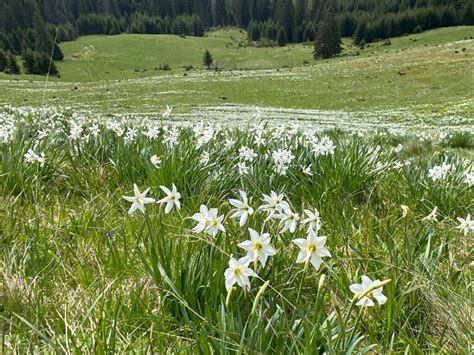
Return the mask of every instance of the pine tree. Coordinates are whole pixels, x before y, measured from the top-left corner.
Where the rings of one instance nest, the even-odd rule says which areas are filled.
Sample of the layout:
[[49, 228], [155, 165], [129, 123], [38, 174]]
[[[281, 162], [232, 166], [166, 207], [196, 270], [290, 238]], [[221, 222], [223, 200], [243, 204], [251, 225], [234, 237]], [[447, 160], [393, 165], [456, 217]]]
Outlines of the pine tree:
[[252, 21], [249, 25], [247, 30], [249, 39], [251, 41], [256, 41], [260, 40], [261, 35], [260, 32], [260, 26], [259, 24]]
[[8, 74], [20, 74], [21, 72], [20, 68], [17, 62], [15, 57], [12, 53], [8, 51], [6, 54], [7, 60], [7, 66], [5, 72]]
[[364, 20], [360, 22], [359, 23], [354, 34], [354, 43], [357, 45], [361, 44], [363, 40], [365, 43], [366, 33], [366, 24]]
[[216, 0], [214, 10], [214, 25], [219, 26], [224, 26], [226, 23], [226, 17], [225, 0]]
[[203, 65], [208, 69], [209, 69], [213, 62], [213, 58], [211, 54], [208, 50], [205, 50], [203, 58]]
[[240, 0], [239, 15], [239, 25], [244, 28], [247, 28], [250, 22], [251, 18], [250, 9], [250, 5], [249, 0]]
[[313, 54], [315, 58], [329, 58], [334, 56], [341, 51], [341, 45], [340, 24], [337, 17], [335, 4], [330, 0], [325, 3], [324, 14], [318, 28], [316, 35]]
[[284, 27], [281, 26], [278, 31], [277, 36], [277, 42], [279, 46], [284, 46], [288, 43], [288, 39]]
[[305, 21], [307, 13], [307, 0], [296, 0], [296, 4], [295, 13], [296, 11], [295, 18], [295, 22], [297, 26], [303, 26], [303, 22]]
[[313, 42], [315, 39], [315, 31], [314, 24], [312, 23], [308, 23], [305, 28], [304, 32], [303, 33], [303, 40], [304, 42], [308, 41], [309, 42]]
[[0, 72], [2, 72], [6, 70], [8, 63], [7, 57], [5, 52], [2, 50], [0, 50]]
[[58, 45], [57, 43], [54, 44], [53, 53], [53, 60], [58, 61], [60, 61], [64, 59], [64, 55], [62, 51]]
[[256, 14], [254, 14], [254, 17], [257, 21], [262, 22], [267, 21], [269, 17], [269, 12], [270, 4], [269, 0], [256, 0]]
[[284, 28], [287, 39], [293, 39], [294, 23], [295, 23], [293, 1], [289, 0], [278, 0], [276, 3], [275, 13], [275, 17], [278, 24]]
[[24, 69], [27, 74], [35, 74], [35, 59], [34, 52], [30, 49], [26, 49], [28, 50], [25, 50], [22, 56]]
[[46, 30], [46, 25], [43, 19], [39, 13], [35, 13], [33, 20], [33, 29], [35, 37], [34, 49], [37, 51], [50, 53], [53, 48], [53, 41], [50, 36], [50, 35]]

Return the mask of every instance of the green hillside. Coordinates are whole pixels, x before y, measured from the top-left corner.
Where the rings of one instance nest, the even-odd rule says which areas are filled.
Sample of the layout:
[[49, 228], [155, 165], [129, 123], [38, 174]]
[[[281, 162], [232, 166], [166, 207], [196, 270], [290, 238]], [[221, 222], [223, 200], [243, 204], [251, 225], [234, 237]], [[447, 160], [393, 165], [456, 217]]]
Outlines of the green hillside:
[[[84, 105], [98, 107], [105, 110], [153, 110], [166, 104], [170, 104], [184, 108], [196, 105], [218, 104], [223, 102], [278, 107], [349, 110], [407, 108], [417, 111], [428, 109], [432, 113], [442, 113], [448, 110], [465, 115], [472, 115], [471, 95], [473, 88], [472, 74], [474, 45], [474, 27], [456, 27], [429, 31], [424, 33], [392, 39], [389, 46], [380, 41], [362, 49], [352, 46], [349, 40], [345, 41], [344, 51], [339, 58], [322, 61], [312, 60], [312, 45], [302, 45], [268, 48], [246, 47], [246, 34], [237, 30], [222, 30], [209, 32], [206, 37], [183, 37], [168, 35], [87, 36], [61, 45], [67, 59], [58, 64], [62, 78], [50, 78], [44, 100], [49, 104]], [[36, 105], [43, 103], [44, 77], [23, 75], [16, 77], [1, 75], [0, 79], [9, 79], [0, 86], [0, 101], [7, 103]], [[202, 56], [205, 49], [210, 50], [221, 72], [202, 69]], [[172, 68], [168, 71], [156, 69], [166, 64]], [[185, 71], [184, 66], [192, 66], [193, 70]]]

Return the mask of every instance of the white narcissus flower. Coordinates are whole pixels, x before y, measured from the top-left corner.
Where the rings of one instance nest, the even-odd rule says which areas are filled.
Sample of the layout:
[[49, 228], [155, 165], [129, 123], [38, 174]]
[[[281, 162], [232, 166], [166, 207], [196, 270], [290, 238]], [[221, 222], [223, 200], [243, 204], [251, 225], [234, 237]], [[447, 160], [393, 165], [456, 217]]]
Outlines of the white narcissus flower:
[[141, 194], [136, 184], [134, 184], [134, 196], [131, 197], [127, 196], [121, 196], [127, 201], [132, 203], [132, 205], [128, 212], [132, 216], [138, 208], [142, 213], [145, 213], [145, 209], [144, 204], [155, 203], [155, 199], [147, 197], [146, 196], [150, 189], [151, 188], [148, 188], [142, 193]]
[[253, 261], [259, 260], [263, 267], [264, 267], [269, 256], [272, 256], [276, 254], [275, 250], [270, 244], [271, 237], [269, 233], [264, 233], [260, 234], [252, 228], [248, 228], [251, 238], [250, 240], [247, 240], [238, 244], [238, 246], [242, 248], [247, 252], [247, 256], [252, 258]]
[[253, 162], [257, 155], [253, 149], [246, 146], [244, 146], [239, 149], [239, 157], [244, 161]]
[[213, 237], [217, 235], [219, 231], [221, 231], [225, 233], [225, 229], [222, 223], [224, 216], [218, 216], [218, 210], [215, 208], [211, 208], [209, 214], [209, 220], [208, 227], [206, 231], [207, 233]]
[[168, 119], [170, 117], [172, 110], [172, 106], [166, 105], [166, 108], [162, 114], [162, 118], [164, 119]]
[[248, 267], [252, 260], [250, 257], [246, 256], [237, 260], [235, 258], [231, 258], [229, 262], [229, 267], [224, 271], [226, 291], [229, 291], [235, 283], [236, 283], [247, 291], [251, 287], [249, 277], [256, 277], [258, 276], [253, 270]]
[[409, 207], [405, 205], [401, 205], [402, 212], [402, 216], [404, 219], [407, 215], [409, 211]]
[[208, 226], [209, 218], [209, 211], [207, 207], [208, 206], [202, 205], [200, 207], [200, 212], [195, 214], [190, 218], [199, 223], [193, 228], [193, 232], [198, 233], [200, 233], [206, 230]]
[[199, 159], [200, 164], [206, 166], [209, 164], [210, 159], [210, 155], [208, 151], [206, 151], [202, 153]]
[[281, 212], [286, 209], [290, 208], [288, 203], [283, 200], [284, 196], [283, 194], [278, 194], [271, 190], [270, 195], [263, 194], [263, 199], [266, 204], [261, 205], [258, 209], [267, 212], [267, 216], [266, 221], [270, 220], [274, 215], [277, 211]]
[[432, 210], [430, 214], [423, 218], [422, 221], [430, 221], [437, 222], [437, 206], [435, 206], [433, 210]]
[[234, 218], [240, 218], [239, 224], [240, 226], [241, 227], [245, 225], [247, 221], [248, 217], [254, 213], [254, 209], [253, 208], [249, 206], [246, 192], [242, 191], [239, 191], [239, 192], [241, 196], [242, 200], [240, 201], [236, 199], [231, 199], [230, 198], [229, 203], [236, 208], [231, 211], [231, 213], [234, 213], [229, 217]]
[[161, 158], [159, 157], [155, 154], [156, 155], [151, 156], [150, 161], [155, 167], [155, 168], [159, 168], [159, 167], [161, 163]]
[[42, 167], [43, 167], [45, 163], [45, 159], [46, 160], [44, 152], [39, 153], [41, 154], [37, 154], [31, 149], [29, 149], [24, 155], [25, 162], [28, 163], [32, 164], [33, 163], [39, 163], [41, 168]]
[[319, 270], [323, 257], [332, 257], [325, 245], [327, 238], [326, 236], [322, 236], [318, 237], [311, 229], [306, 239], [294, 239], [293, 242], [295, 244], [301, 249], [299, 253], [297, 258], [296, 263], [304, 263], [309, 261], [315, 268], [317, 270]]
[[305, 167], [302, 167], [302, 171], [305, 175], [312, 176], [313, 176], [313, 174], [311, 170], [312, 170], [312, 166], [311, 164]]
[[470, 232], [474, 231], [474, 220], [471, 220], [471, 217], [469, 213], [465, 219], [461, 218], [458, 217], [457, 219], [460, 223], [461, 224], [456, 227], [457, 228], [464, 233], [464, 237], [465, 236]]
[[163, 186], [159, 186], [162, 190], [167, 196], [164, 198], [158, 201], [158, 203], [162, 204], [166, 203], [165, 212], [165, 214], [168, 214], [172, 209], [174, 205], [179, 210], [181, 207], [180, 199], [182, 195], [178, 192], [176, 187], [174, 183], [172, 185], [172, 190], [169, 190], [167, 187]]
[[300, 222], [304, 225], [305, 224], [309, 224], [308, 227], [308, 234], [310, 230], [317, 232], [321, 229], [321, 223], [319, 211], [315, 208], [313, 211], [306, 209], [305, 208], [304, 213], [309, 217]]
[[200, 213], [195, 213], [191, 218], [199, 223], [192, 230], [197, 233], [205, 232], [214, 237], [216, 236], [219, 231], [225, 232], [225, 229], [222, 223], [224, 216], [218, 216], [218, 210], [215, 208], [208, 209], [206, 205], [200, 205]]
[[474, 172], [467, 172], [465, 175], [465, 181], [468, 185], [469, 187], [474, 186]]
[[[356, 305], [366, 307], [371, 307], [375, 305], [374, 300], [378, 302], [379, 305], [383, 305], [387, 301], [387, 297], [382, 293], [383, 286], [378, 288], [375, 288], [357, 302]], [[362, 275], [362, 284], [354, 284], [350, 285], [350, 290], [355, 294], [362, 294], [370, 288], [374, 287], [374, 284], [379, 283], [379, 280], [372, 281], [368, 276]]]
[[439, 166], [435, 166], [428, 171], [428, 177], [429, 177], [434, 181], [445, 179], [451, 171], [452, 165], [445, 162], [444, 162]]
[[249, 168], [244, 162], [240, 162], [237, 164], [238, 172], [239, 170], [239, 175], [245, 175], [249, 173]]
[[296, 230], [297, 224], [299, 220], [300, 219], [299, 214], [292, 212], [290, 208], [286, 208], [281, 214], [275, 215], [275, 218], [281, 220], [280, 224], [284, 225], [283, 226], [283, 227], [280, 231], [280, 233], [284, 233], [284, 232], [288, 231], [293, 234]]

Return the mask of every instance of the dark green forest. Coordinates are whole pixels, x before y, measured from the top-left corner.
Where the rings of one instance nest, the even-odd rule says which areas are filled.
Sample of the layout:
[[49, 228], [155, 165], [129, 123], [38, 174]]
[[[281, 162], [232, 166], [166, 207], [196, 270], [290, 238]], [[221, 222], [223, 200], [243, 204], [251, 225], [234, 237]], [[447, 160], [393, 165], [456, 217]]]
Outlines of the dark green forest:
[[[46, 58], [52, 55], [55, 60], [62, 60], [63, 56], [57, 43], [73, 40], [81, 35], [98, 34], [114, 35], [122, 33], [171, 34], [202, 36], [205, 29], [215, 26], [238, 26], [248, 30], [250, 41], [265, 45], [284, 45], [289, 42], [299, 42], [314, 41], [323, 27], [330, 31], [338, 31], [340, 35], [353, 38], [356, 45], [439, 27], [474, 24], [474, 8], [471, 0], [260, 0], [2, 0], [0, 7], [0, 47], [3, 52], [0, 57], [11, 72], [15, 71], [14, 56], [22, 55], [27, 73], [41, 73], [50, 68]], [[329, 15], [331, 27], [325, 21]], [[325, 32], [320, 38], [330, 38]]]

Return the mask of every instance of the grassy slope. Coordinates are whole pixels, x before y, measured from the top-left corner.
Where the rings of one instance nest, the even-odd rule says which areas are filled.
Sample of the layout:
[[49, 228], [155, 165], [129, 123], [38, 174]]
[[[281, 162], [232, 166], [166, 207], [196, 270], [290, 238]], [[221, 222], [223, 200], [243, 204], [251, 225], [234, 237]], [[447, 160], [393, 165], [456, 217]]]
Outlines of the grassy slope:
[[[211, 32], [204, 38], [181, 38], [176, 36], [124, 35], [111, 37], [97, 36], [84, 37], [61, 45], [68, 59], [59, 65], [62, 75], [61, 79], [53, 79], [46, 96], [48, 103], [95, 105], [107, 110], [127, 109], [137, 111], [154, 110], [168, 103], [182, 107], [186, 105], [216, 104], [221, 102], [219, 97], [226, 96], [227, 102], [282, 107], [355, 110], [399, 108], [443, 113], [457, 106], [456, 112], [465, 115], [473, 114], [468, 101], [473, 88], [472, 73], [474, 42], [463, 38], [474, 35], [474, 27], [459, 27], [444, 29], [393, 39], [391, 47], [376, 43], [354, 55], [358, 50], [345, 41], [344, 55], [336, 59], [314, 62], [311, 55], [312, 46], [296, 45], [280, 48], [238, 47], [245, 42], [245, 34], [235, 30], [223, 30]], [[4, 83], [0, 89], [0, 97], [2, 102], [37, 104], [42, 102], [43, 78], [22, 76], [18, 78], [42, 82]], [[204, 49], [210, 50], [219, 66], [225, 70], [221, 73], [209, 72], [201, 69], [201, 60]], [[161, 64], [169, 64], [173, 70], [167, 72], [154, 70]], [[196, 69], [184, 75], [183, 65], [193, 65]], [[265, 73], [259, 69], [275, 69], [279, 72]], [[258, 69], [255, 73], [236, 69]]]

